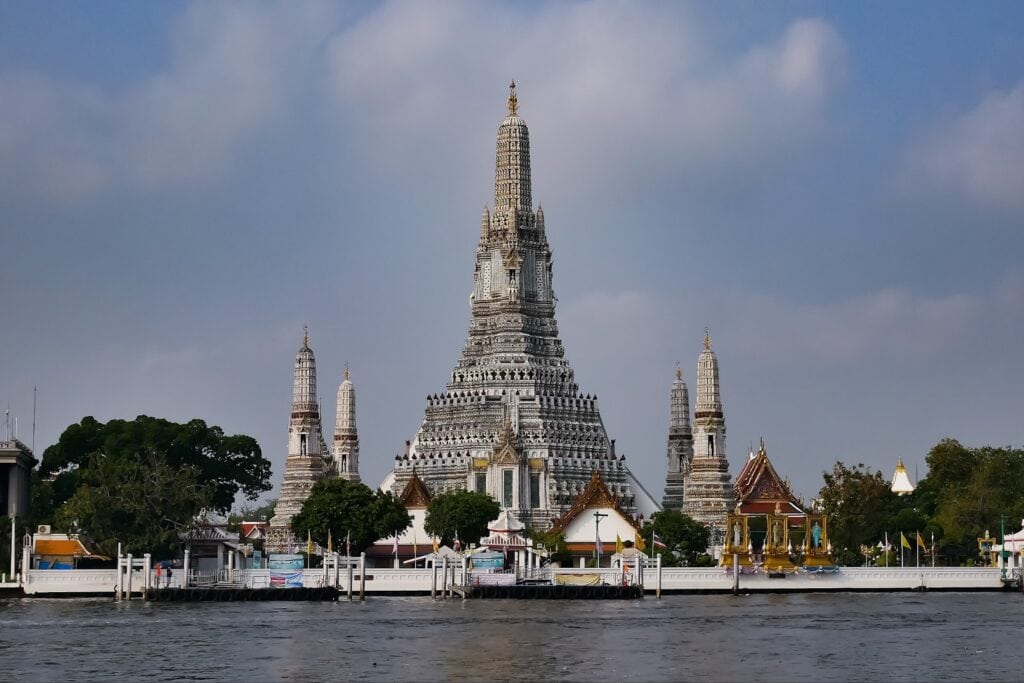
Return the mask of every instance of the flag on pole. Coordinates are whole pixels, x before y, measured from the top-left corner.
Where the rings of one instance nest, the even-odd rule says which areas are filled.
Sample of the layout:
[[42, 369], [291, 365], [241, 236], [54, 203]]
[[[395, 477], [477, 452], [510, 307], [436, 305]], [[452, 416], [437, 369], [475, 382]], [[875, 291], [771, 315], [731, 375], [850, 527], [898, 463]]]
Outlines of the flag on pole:
[[311, 538], [311, 534], [310, 530], [307, 530], [307, 538], [306, 551], [308, 555], [312, 555], [314, 551], [314, 545]]
[[350, 535], [350, 530], [348, 530], [346, 534], [346, 556], [351, 558]]
[[596, 541], [596, 551], [598, 555], [604, 554], [603, 553], [603, 545], [601, 541], [599, 536], [597, 536]]
[[621, 555], [623, 551], [624, 545], [623, 547], [623, 542], [618, 533], [616, 535], [616, 553]]
[[327, 546], [327, 550], [328, 554], [333, 554], [333, 548], [332, 533], [330, 528], [328, 534]]
[[415, 529], [414, 527], [413, 532], [413, 555], [414, 559], [418, 554], [417, 547], [417, 539]]
[[662, 548], [667, 548], [667, 545], [663, 541], [657, 534], [652, 532], [652, 543], [655, 548], [659, 547]]
[[455, 537], [453, 543], [453, 548], [456, 552], [461, 551], [461, 542], [458, 536], [458, 532], [456, 530]]
[[432, 537], [432, 543], [433, 551], [436, 555], [439, 551], [439, 545], [438, 540], [436, 537]]
[[395, 533], [393, 547], [393, 553], [397, 559], [398, 556], [399, 549], [398, 538], [398, 532], [396, 531]]
[[636, 549], [642, 552], [646, 550], [646, 544], [641, 534], [635, 532], [634, 543]]
[[901, 546], [908, 549], [911, 549], [911, 545], [908, 540], [902, 532], [900, 532], [901, 542]]
[[925, 549], [927, 552], [927, 547], [922, 538], [920, 532], [916, 532], [917, 534], [917, 545], [921, 548]]

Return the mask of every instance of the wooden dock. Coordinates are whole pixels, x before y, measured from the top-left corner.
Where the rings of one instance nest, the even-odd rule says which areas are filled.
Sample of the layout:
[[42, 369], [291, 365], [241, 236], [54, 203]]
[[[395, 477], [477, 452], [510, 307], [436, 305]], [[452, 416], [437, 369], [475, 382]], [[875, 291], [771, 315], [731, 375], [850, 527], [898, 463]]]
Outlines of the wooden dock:
[[452, 590], [461, 597], [471, 599], [535, 599], [608, 600], [639, 599], [643, 597], [643, 587], [634, 585], [627, 586], [615, 585], [549, 585], [526, 584], [503, 586], [499, 585], [453, 586]]

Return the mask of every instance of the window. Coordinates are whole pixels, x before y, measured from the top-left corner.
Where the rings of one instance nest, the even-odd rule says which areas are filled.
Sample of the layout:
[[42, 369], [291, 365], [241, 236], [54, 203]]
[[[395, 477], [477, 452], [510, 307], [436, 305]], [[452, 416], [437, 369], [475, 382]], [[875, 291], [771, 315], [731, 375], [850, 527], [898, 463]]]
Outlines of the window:
[[708, 457], [715, 457], [715, 446], [714, 435], [708, 435], [708, 446], [707, 453]]
[[300, 455], [307, 455], [307, 434], [300, 434]]
[[529, 481], [530, 485], [530, 506], [532, 509], [536, 509], [540, 507], [540, 473], [531, 473]]
[[475, 476], [475, 489], [477, 492], [484, 493], [486, 492], [486, 473], [477, 473]]
[[509, 508], [513, 507], [513, 471], [508, 469], [502, 471], [503, 479], [503, 498], [502, 503], [505, 508]]

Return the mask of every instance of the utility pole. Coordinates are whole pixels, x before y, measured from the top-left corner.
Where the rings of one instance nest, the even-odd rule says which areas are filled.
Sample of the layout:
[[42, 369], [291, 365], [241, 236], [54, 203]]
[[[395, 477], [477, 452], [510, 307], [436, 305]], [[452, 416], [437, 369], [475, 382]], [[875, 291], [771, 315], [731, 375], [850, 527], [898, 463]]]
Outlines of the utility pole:
[[606, 513], [602, 513], [598, 511], [594, 511], [595, 525], [595, 568], [600, 568], [600, 555], [601, 545], [599, 533], [599, 524], [601, 519], [608, 516]]

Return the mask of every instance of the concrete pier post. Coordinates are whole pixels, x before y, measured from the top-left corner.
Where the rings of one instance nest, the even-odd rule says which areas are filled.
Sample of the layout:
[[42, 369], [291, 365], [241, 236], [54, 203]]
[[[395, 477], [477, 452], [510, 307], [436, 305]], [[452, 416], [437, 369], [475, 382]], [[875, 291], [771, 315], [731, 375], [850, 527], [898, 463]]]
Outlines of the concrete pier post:
[[662, 557], [659, 553], [656, 557], [656, 598], [659, 599], [661, 598], [662, 585]]
[[353, 574], [353, 564], [350, 557], [346, 557], [347, 561], [347, 596], [349, 601], [351, 602], [353, 598], [353, 583], [354, 579]]
[[152, 565], [151, 553], [144, 553], [144, 598], [148, 598], [149, 592], [152, 585], [152, 579], [151, 575]]
[[738, 596], [739, 590], [739, 565], [738, 554], [734, 553], [733, 556], [733, 594]]
[[447, 556], [444, 556], [442, 562], [442, 599], [446, 599], [447, 597], [448, 567]]
[[437, 569], [436, 558], [431, 564], [432, 571], [431, 586], [431, 596], [432, 600], [437, 600]]
[[122, 547], [121, 543], [118, 543], [117, 554], [117, 573], [115, 583], [115, 601], [121, 601], [123, 594], [123, 568]]
[[183, 575], [182, 586], [187, 588], [189, 584], [189, 578], [190, 558], [191, 552], [188, 547], [184, 552], [183, 571]]
[[131, 601], [132, 585], [132, 572], [133, 558], [132, 554], [127, 554], [127, 583], [126, 598]]
[[366, 564], [366, 555], [364, 551], [360, 556], [360, 601], [364, 601], [365, 599]]

